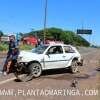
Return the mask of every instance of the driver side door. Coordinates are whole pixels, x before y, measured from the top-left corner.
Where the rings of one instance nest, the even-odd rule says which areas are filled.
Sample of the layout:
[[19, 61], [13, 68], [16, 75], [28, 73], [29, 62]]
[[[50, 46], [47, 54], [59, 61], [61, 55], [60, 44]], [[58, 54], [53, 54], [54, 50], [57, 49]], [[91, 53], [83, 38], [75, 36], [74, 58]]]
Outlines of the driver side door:
[[50, 69], [63, 68], [64, 67], [64, 63], [65, 59], [64, 60], [64, 55], [63, 51], [62, 46], [54, 46], [50, 47], [44, 57], [45, 70], [46, 69]]

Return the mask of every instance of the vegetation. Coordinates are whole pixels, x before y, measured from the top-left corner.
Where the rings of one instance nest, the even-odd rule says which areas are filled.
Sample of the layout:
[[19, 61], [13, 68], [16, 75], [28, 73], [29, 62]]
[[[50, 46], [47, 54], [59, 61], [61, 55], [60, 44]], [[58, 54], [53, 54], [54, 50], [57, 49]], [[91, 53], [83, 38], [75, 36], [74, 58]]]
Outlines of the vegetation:
[[0, 29], [0, 36], [3, 36], [3, 33]]
[[[30, 50], [34, 48], [34, 46], [28, 45], [20, 45], [19, 48], [21, 50]], [[8, 49], [8, 45], [4, 43], [1, 43], [0, 46], [0, 52], [3, 51], [7, 51]]]
[[31, 50], [35, 47], [34, 46], [30, 45], [23, 44], [25, 45], [20, 45], [19, 48], [21, 50]]
[[[90, 46], [90, 43], [84, 39], [84, 38], [77, 34], [71, 31], [69, 31], [63, 30], [59, 28], [53, 28], [55, 27], [51, 28], [47, 28], [46, 31], [46, 37], [45, 35], [46, 39], [47, 39], [59, 41], [63, 41], [65, 44], [69, 44], [79, 46]], [[32, 30], [31, 32], [23, 34], [24, 33], [20, 33], [21, 38], [22, 37], [31, 36], [29, 35], [34, 36], [40, 38], [42, 41], [43, 39], [43, 34], [44, 36], [43, 32], [44, 34], [43, 30], [38, 30], [36, 31]], [[21, 45], [19, 48], [22, 50], [30, 50], [35, 46], [27, 45]], [[8, 47], [7, 43], [0, 43], [0, 51], [5, 51], [9, 48]], [[0, 31], [0, 36], [4, 35], [2, 31]]]
[[8, 45], [4, 43], [0, 43], [0, 51], [7, 51], [8, 47]]
[[[52, 40], [62, 41], [66, 44], [70, 44], [80, 46], [90, 46], [90, 43], [82, 37], [74, 32], [70, 31], [66, 31], [59, 28], [47, 28], [46, 31], [46, 37], [45, 35], [46, 39], [52, 39], [50, 40], [54, 39]], [[30, 35], [35, 36], [43, 40], [43, 30], [39, 30], [37, 31], [32, 31], [23, 35], [24, 36], [29, 36]]]

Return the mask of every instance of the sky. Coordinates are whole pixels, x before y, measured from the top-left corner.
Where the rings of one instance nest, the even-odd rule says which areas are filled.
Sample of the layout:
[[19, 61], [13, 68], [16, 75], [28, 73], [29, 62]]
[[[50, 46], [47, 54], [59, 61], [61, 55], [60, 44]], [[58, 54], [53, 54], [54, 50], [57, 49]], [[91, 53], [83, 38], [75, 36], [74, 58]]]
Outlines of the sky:
[[[93, 44], [98, 45], [100, 45], [100, 23], [100, 0], [48, 0], [47, 19], [47, 27], [56, 27], [61, 28], [65, 30], [70, 30], [76, 32], [76, 30], [82, 28], [82, 27], [85, 29], [92, 29], [93, 31], [93, 33], [90, 37], [90, 35], [83, 35], [84, 39], [85, 38]], [[34, 30], [43, 29], [44, 21], [44, 10], [45, 0], [0, 0], [0, 30], [1, 30], [6, 34], [21, 32], [25, 32], [23, 33], [30, 32], [33, 28]]]

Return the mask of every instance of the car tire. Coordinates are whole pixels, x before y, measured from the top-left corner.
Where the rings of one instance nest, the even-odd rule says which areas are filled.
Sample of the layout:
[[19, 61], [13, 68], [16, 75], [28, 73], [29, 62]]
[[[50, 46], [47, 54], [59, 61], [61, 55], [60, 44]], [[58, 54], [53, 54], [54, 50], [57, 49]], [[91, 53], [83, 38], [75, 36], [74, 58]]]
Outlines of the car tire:
[[79, 72], [79, 67], [77, 61], [78, 60], [73, 60], [70, 67], [71, 73], [75, 74], [75, 73]]
[[32, 78], [34, 77], [35, 78], [39, 77], [40, 75], [41, 77], [42, 70], [41, 65], [38, 63], [32, 63], [28, 66], [29, 70], [29, 73]]
[[21, 73], [22, 71], [21, 72], [15, 71], [14, 74], [17, 79], [23, 82], [25, 82], [29, 81], [33, 79], [33, 77], [36, 78], [40, 76], [42, 72], [42, 69], [40, 64], [38, 63], [33, 63], [29, 64], [29, 66], [27, 68], [27, 72], [25, 73]]

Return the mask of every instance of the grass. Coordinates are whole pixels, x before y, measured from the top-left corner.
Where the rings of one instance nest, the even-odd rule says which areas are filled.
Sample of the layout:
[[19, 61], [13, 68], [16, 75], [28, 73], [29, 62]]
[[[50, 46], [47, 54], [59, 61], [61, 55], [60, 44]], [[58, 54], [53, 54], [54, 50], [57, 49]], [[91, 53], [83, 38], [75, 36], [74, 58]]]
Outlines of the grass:
[[0, 51], [7, 51], [8, 49], [8, 45], [4, 43], [1, 43], [0, 46]]
[[[34, 48], [35, 46], [25, 44], [21, 44], [20, 46], [19, 44], [19, 49], [22, 50], [30, 50]], [[4, 51], [8, 51], [8, 44], [4, 43], [1, 43], [0, 46], [0, 52]]]
[[29, 45], [23, 44], [25, 45], [20, 45], [19, 48], [21, 50], [30, 50], [34, 48], [36, 46]]

